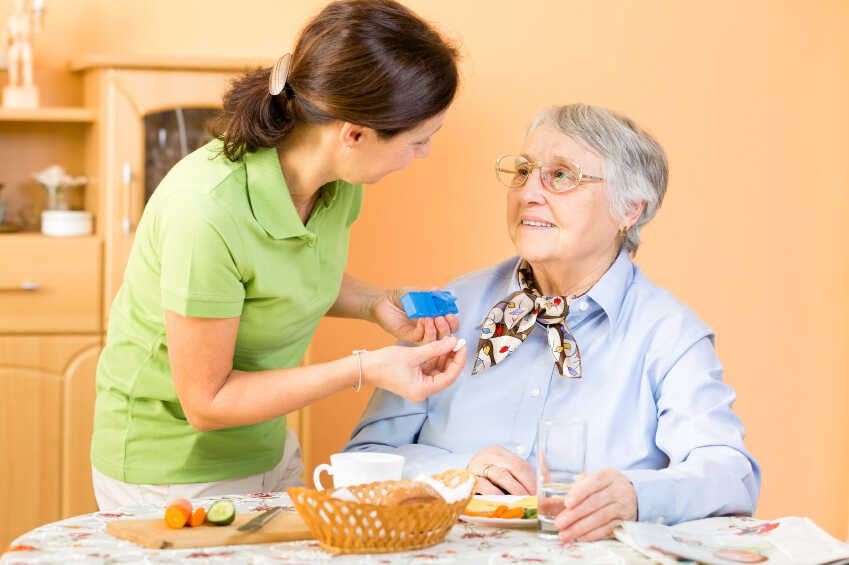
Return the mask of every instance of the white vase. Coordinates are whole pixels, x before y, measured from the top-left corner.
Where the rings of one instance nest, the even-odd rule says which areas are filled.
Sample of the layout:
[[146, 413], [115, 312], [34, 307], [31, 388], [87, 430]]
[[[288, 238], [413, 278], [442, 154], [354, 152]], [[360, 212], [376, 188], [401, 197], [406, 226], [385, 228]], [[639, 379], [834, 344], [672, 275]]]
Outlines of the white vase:
[[42, 234], [54, 236], [74, 236], [87, 235], [92, 233], [92, 213], [85, 211], [61, 210], [46, 210], [42, 212]]

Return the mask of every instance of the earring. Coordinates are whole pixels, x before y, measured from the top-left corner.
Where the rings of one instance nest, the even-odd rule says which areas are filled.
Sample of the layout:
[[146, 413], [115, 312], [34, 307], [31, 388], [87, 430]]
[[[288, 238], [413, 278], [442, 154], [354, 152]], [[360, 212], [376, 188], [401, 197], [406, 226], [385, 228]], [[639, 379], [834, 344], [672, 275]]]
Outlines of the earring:
[[624, 226], [620, 228], [619, 233], [620, 237], [625, 237], [627, 233], [628, 229], [628, 227], [626, 226]]
[[347, 152], [351, 151], [352, 147], [350, 146], [345, 146], [345, 151]]

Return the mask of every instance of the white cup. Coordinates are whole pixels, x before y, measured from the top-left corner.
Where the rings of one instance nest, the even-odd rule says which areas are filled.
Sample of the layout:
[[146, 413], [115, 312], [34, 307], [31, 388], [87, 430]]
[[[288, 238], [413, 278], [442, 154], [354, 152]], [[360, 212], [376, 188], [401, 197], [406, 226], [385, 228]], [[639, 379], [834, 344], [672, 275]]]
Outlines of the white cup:
[[313, 479], [316, 490], [323, 490], [320, 480], [321, 471], [325, 471], [333, 477], [333, 487], [337, 488], [378, 481], [400, 480], [404, 463], [404, 457], [399, 455], [382, 453], [366, 452], [349, 452], [330, 455], [331, 464], [321, 464], [314, 470]]

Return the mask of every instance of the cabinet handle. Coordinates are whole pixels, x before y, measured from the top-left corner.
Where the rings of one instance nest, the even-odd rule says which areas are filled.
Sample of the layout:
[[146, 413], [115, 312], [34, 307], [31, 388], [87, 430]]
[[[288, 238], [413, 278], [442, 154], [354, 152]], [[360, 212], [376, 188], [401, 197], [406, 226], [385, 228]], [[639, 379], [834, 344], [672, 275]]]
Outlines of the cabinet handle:
[[131, 166], [129, 162], [124, 162], [122, 169], [122, 179], [124, 187], [124, 216], [122, 222], [122, 228], [125, 237], [129, 237], [132, 229], [132, 223], [130, 219], [130, 212], [132, 196], [132, 181]]
[[0, 291], [35, 291], [40, 289], [40, 284], [36, 282], [28, 281], [24, 281], [19, 284], [20, 285], [8, 287], [0, 287]]

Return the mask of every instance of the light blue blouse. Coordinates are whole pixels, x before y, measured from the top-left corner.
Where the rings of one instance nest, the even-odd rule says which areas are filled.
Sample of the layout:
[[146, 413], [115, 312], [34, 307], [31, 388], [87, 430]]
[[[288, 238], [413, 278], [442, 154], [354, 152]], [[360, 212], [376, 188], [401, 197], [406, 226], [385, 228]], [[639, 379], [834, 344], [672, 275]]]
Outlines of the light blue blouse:
[[580, 348], [584, 378], [572, 379], [558, 375], [543, 327], [538, 324], [522, 345], [504, 361], [476, 375], [471, 374], [482, 320], [494, 303], [519, 289], [515, 273], [520, 259], [515, 257], [485, 270], [465, 275], [445, 287], [458, 297], [460, 328], [456, 334], [469, 344], [466, 367], [453, 385], [417, 405], [380, 389], [374, 393], [345, 451], [364, 450], [399, 453], [406, 457], [404, 476], [466, 467], [473, 455], [491, 445], [501, 445], [535, 465], [536, 422], [540, 418], [579, 416], [588, 421], [587, 470], [593, 473], [609, 466], [623, 471], [636, 488], [639, 520], [672, 523], [730, 513], [753, 514], [757, 503], [761, 479], [759, 466], [743, 445], [744, 427], [731, 408], [737, 394], [722, 379], [723, 369], [715, 351], [713, 331], [688, 307], [649, 281], [623, 251], [602, 278], [582, 297], [573, 301], [566, 321]]

